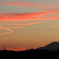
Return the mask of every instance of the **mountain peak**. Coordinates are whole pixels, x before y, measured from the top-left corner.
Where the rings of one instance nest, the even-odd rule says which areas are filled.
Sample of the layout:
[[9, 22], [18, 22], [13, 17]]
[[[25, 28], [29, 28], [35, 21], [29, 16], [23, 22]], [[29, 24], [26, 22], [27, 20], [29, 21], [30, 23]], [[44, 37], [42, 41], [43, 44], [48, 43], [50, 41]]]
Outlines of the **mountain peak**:
[[55, 42], [51, 42], [54, 43], [59, 43], [58, 41], [53, 41]]
[[51, 45], [54, 44], [54, 45], [58, 44], [59, 46], [59, 42], [55, 41], [47, 45]]
[[42, 49], [51, 50], [58, 50], [59, 48], [59, 42], [55, 41], [41, 48], [37, 48], [40, 50]]

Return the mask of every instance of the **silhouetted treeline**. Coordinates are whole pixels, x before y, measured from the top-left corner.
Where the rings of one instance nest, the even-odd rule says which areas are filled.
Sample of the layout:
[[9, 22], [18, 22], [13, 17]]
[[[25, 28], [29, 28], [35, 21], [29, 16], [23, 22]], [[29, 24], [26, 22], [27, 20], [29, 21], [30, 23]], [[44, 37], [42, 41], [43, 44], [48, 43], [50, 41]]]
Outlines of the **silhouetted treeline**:
[[59, 50], [55, 51], [49, 50], [35, 50], [37, 49], [33, 50], [32, 49], [29, 51], [10, 51], [6, 50], [0, 51], [0, 57], [2, 57], [2, 59], [4, 58], [9, 59], [15, 59], [13, 58], [20, 59], [35, 59], [33, 58], [38, 59], [59, 59]]

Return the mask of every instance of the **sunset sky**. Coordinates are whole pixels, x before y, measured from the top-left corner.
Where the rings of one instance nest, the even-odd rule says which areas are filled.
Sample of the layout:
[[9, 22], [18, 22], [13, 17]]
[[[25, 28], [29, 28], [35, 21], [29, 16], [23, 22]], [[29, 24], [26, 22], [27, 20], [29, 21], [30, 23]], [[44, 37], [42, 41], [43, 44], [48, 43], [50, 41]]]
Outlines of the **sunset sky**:
[[18, 50], [16, 51], [20, 50], [20, 51], [22, 50], [34, 48], [42, 47], [54, 41], [58, 41], [59, 43], [59, 0], [0, 0], [0, 50], [3, 49], [4, 45], [6, 46], [6, 49], [11, 50], [16, 50], [14, 51]]

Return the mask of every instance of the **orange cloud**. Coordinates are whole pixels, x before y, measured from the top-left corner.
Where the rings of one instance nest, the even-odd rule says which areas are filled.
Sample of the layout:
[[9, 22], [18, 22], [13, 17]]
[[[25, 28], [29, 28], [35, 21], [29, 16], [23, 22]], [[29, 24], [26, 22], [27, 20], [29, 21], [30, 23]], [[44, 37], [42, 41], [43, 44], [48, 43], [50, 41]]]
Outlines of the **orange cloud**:
[[0, 26], [0, 29], [5, 29], [9, 31], [9, 32], [4, 33], [0, 33], [0, 35], [8, 34], [13, 32], [14, 31], [8, 28], [6, 28], [2, 26]]
[[7, 27], [11, 29], [15, 28], [19, 28], [23, 29], [23, 27]]
[[9, 31], [10, 32], [0, 33], [0, 35], [1, 35], [13, 33], [13, 30], [10, 29], [17, 28], [24, 28], [22, 27], [11, 27], [5, 28], [7, 27], [0, 26], [0, 29], [5, 29]]
[[59, 10], [55, 10], [51, 9], [52, 10], [47, 9], [49, 10], [43, 10], [41, 11], [48, 12], [51, 14], [59, 14]]
[[[2, 35], [12, 33], [13, 33], [13, 30], [11, 30], [15, 28], [19, 28], [23, 29], [23, 27], [6, 27], [0, 26], [0, 29], [5, 29], [9, 31], [10, 32], [0, 33], [0, 35]], [[43, 22], [33, 22], [33, 23], [21, 24], [7, 24], [10, 25], [31, 25], [41, 23], [45, 23]]]
[[55, 16], [57, 17], [29, 17], [31, 16], [27, 17], [23, 17], [25, 16], [20, 17], [16, 16], [18, 17], [4, 17], [0, 18], [0, 21], [17, 21], [15, 20], [20, 21], [29, 21], [42, 20], [55, 20], [59, 19], [59, 17]]
[[3, 28], [5, 29], [9, 31], [9, 32], [4, 33], [0, 33], [0, 35], [8, 34], [13, 32], [14, 31], [8, 28]]
[[[21, 21], [19, 22], [24, 21], [29, 21], [42, 20], [55, 20], [59, 19], [59, 17], [56, 15], [55, 17], [51, 16], [52, 17], [46, 17], [49, 15], [59, 14], [59, 10], [43, 10], [43, 12], [37, 12], [33, 13], [35, 12], [31, 13], [0, 13], [0, 21]], [[17, 28], [24, 28], [22, 27], [7, 27], [9, 28], [1, 26], [0, 25], [0, 29], [5, 29], [9, 31], [9, 32], [4, 33], [0, 33], [0, 35], [12, 33], [14, 31], [10, 29]], [[19, 23], [15, 24], [16, 23], [12, 24], [6, 24], [9, 25], [32, 25], [41, 23], [45, 23], [43, 22], [34, 22], [32, 23], [27, 23], [23, 24]], [[44, 18], [44, 16], [45, 16], [45, 17]], [[3, 23], [2, 22], [2, 24], [3, 24]]]
[[16, 20], [23, 21], [27, 20], [31, 20], [38, 19], [35, 17], [39, 17], [47, 14], [48, 13], [39, 12], [35, 12], [37, 13], [17, 13], [19, 14], [15, 13], [11, 14], [13, 13], [7, 13], [0, 15], [0, 20], [2, 21], [6, 20], [4, 21], [8, 20], [6, 21]]
[[21, 21], [27, 21], [40, 20], [54, 20], [59, 19], [59, 17], [55, 16], [56, 17], [45, 17], [43, 16], [50, 15], [59, 14], [59, 10], [44, 10], [44, 12], [40, 12], [30, 13], [0, 13], [0, 21], [16, 21], [14, 20]]
[[34, 22], [32, 23], [20, 24], [21, 23], [17, 24], [7, 24], [10, 25], [31, 25], [36, 24], [43, 23], [45, 22]]
[[13, 48], [6, 49], [8, 50], [19, 51], [23, 51], [28, 49], [30, 48], [20, 47], [19, 48], [11, 49]]
[[20, 6], [27, 6], [34, 7], [37, 6], [42, 4], [34, 3], [24, 3], [20, 2], [16, 3], [15, 2], [11, 2], [10, 4], [9, 2], [9, 5], [13, 5]]

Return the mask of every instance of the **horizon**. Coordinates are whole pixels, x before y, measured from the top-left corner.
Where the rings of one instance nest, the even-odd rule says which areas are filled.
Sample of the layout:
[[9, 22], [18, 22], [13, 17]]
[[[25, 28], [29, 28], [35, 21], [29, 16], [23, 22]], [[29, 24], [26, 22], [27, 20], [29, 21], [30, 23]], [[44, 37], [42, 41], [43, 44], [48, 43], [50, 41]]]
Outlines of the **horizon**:
[[4, 44], [7, 48], [7, 49], [18, 50], [22, 50], [34, 48], [42, 47], [46, 45], [51, 42], [55, 41], [59, 42], [59, 0], [47, 0], [49, 1], [45, 0], [44, 1], [42, 0], [29, 0], [31, 1], [27, 0], [0, 0], [0, 50], [3, 49]]
[[[6, 48], [5, 44], [4, 46], [5, 47], [1, 50], [0, 51], [4, 50], [16, 51], [20, 51], [24, 51], [32, 49], [36, 49], [40, 48], [38, 49], [42, 48], [42, 47], [32, 48], [22, 49], [21, 50], [22, 46], [19, 50], [17, 48], [15, 49], [10, 49]], [[44, 48], [46, 46], [52, 43], [59, 43], [59, 42], [55, 41], [51, 42], [44, 46], [43, 47]], [[53, 47], [54, 46], [52, 46], [52, 47]], [[46, 50], [47, 50], [47, 49], [46, 48]], [[50, 45], [50, 46], [51, 46], [51, 45]]]

